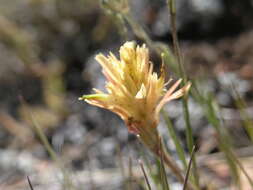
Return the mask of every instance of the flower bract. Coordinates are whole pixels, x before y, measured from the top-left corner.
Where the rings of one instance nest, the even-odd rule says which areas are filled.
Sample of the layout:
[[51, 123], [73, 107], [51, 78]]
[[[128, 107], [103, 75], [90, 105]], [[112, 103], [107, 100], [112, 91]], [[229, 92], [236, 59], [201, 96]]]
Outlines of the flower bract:
[[127, 42], [122, 46], [121, 46], [119, 51], [120, 57], [119, 59], [112, 53], [106, 56], [102, 54], [98, 54], [95, 59], [97, 60], [102, 67], [102, 71], [107, 80], [105, 85], [107, 92], [103, 92], [97, 89], [94, 89], [95, 93], [90, 95], [83, 95], [80, 99], [85, 101], [89, 104], [107, 109], [119, 115], [125, 122], [130, 132], [140, 135], [145, 134], [144, 136], [155, 131], [159, 120], [159, 112], [166, 103], [174, 99], [176, 99], [184, 95], [190, 89], [190, 83], [188, 83], [180, 89], [177, 89], [181, 83], [181, 79], [177, 80], [168, 90], [166, 89], [165, 76], [164, 70], [162, 68], [160, 75], [153, 71], [153, 65], [149, 59], [149, 51], [145, 44], [141, 46], [137, 45], [133, 42]]

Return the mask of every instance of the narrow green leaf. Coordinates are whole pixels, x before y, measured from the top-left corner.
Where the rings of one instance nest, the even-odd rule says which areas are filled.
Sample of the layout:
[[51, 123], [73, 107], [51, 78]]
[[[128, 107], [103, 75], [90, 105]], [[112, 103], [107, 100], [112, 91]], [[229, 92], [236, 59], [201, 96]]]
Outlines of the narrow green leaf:
[[212, 125], [215, 129], [217, 133], [218, 137], [219, 145], [220, 150], [224, 152], [226, 159], [232, 173], [232, 175], [236, 183], [239, 184], [239, 176], [236, 164], [231, 154], [231, 147], [232, 149], [231, 141], [229, 137], [229, 135], [224, 126], [222, 126], [220, 118], [219, 119], [218, 115], [221, 115], [219, 111], [219, 107], [217, 103], [214, 101], [212, 93], [211, 95], [210, 93], [208, 97], [206, 100], [206, 105], [205, 103], [206, 108], [206, 112], [207, 118]]
[[183, 187], [183, 190], [186, 190], [187, 189], [188, 179], [190, 175], [190, 171], [192, 163], [196, 149], [196, 147], [194, 146], [192, 151], [191, 154], [189, 163], [187, 169], [187, 171]]
[[160, 173], [161, 179], [163, 190], [169, 190], [170, 188], [169, 189], [169, 184], [167, 178], [167, 176], [164, 163], [164, 151], [162, 150], [163, 148], [163, 146], [161, 138], [159, 140], [159, 149], [161, 153], [160, 156], [160, 171], [159, 169]]
[[171, 121], [170, 118], [169, 119], [167, 112], [166, 114], [164, 110], [162, 110], [162, 114], [165, 121], [166, 122], [170, 137], [171, 137], [176, 148], [176, 149], [178, 156], [182, 163], [185, 169], [187, 168], [187, 164], [184, 150], [181, 144], [179, 139], [176, 134], [175, 130]]
[[84, 95], [81, 97], [79, 97], [79, 100], [92, 99], [103, 99], [108, 97], [108, 95], [106, 94], [92, 94], [88, 95]]
[[245, 111], [247, 107], [245, 102], [243, 98], [240, 95], [236, 89], [234, 85], [232, 85], [232, 88], [234, 92], [235, 96], [235, 103], [240, 113], [241, 119], [242, 117], [242, 122], [245, 129], [250, 138], [250, 139], [253, 143], [253, 121], [250, 117], [248, 113]]

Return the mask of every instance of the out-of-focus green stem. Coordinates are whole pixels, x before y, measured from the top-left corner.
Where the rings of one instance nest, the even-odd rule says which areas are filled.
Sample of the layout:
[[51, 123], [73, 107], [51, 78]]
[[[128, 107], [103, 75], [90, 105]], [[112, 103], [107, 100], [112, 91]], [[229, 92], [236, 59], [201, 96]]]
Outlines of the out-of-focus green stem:
[[[168, 153], [165, 152], [164, 149], [160, 149], [159, 142], [160, 142], [160, 138], [158, 132], [156, 128], [150, 128], [147, 130], [141, 128], [141, 130], [138, 136], [138, 137], [143, 144], [153, 153], [154, 153], [159, 159], [162, 154], [164, 157], [164, 162], [177, 178], [179, 182], [183, 183], [184, 182], [184, 178], [179, 167], [178, 168], [177, 164]], [[151, 130], [149, 129], [153, 129], [154, 130]], [[163, 153], [161, 152], [162, 150], [163, 152]]]
[[40, 76], [46, 73], [45, 68], [38, 62], [40, 62], [36, 55], [32, 41], [30, 37], [29, 38], [29, 34], [19, 28], [15, 24], [4, 17], [0, 15], [0, 41], [1, 41], [8, 46], [13, 49], [16, 54], [24, 64], [28, 70], [32, 71], [32, 73], [37, 74], [35, 75]]
[[243, 125], [245, 129], [248, 134], [251, 141], [253, 142], [253, 121], [250, 117], [249, 114], [244, 110], [247, 108], [246, 104], [244, 100], [240, 95], [236, 89], [235, 85], [232, 84], [232, 87], [231, 87], [234, 92], [235, 96], [235, 103], [238, 109], [239, 109], [240, 115], [241, 116]]
[[[111, 12], [113, 12], [116, 17], [114, 17], [120, 20], [117, 24], [121, 24], [122, 25], [121, 29], [125, 29], [126, 28], [124, 24], [125, 24], [124, 20], [128, 23], [131, 28], [136, 36], [147, 43], [148, 46], [159, 55], [163, 53], [164, 53], [165, 57], [165, 61], [174, 71], [178, 72], [176, 65], [174, 63], [174, 58], [168, 46], [165, 44], [158, 42], [154, 42], [149, 36], [140, 23], [139, 23], [134, 19], [130, 13], [129, 7], [126, 6], [128, 6], [126, 2], [127, 0], [118, 1], [114, 0], [102, 0], [101, 3], [103, 7]], [[122, 36], [125, 38], [125, 35]]]
[[35, 48], [34, 42], [26, 31], [20, 28], [13, 22], [4, 17], [0, 16], [0, 41], [4, 42], [5, 45], [13, 49], [16, 54], [23, 63], [28, 72], [33, 75], [40, 78], [42, 82], [43, 86], [43, 92], [45, 101], [48, 107], [49, 107], [54, 111], [63, 117], [67, 112], [65, 104], [65, 89], [62, 76], [64, 72], [64, 67], [61, 61], [57, 60], [49, 63], [50, 64], [43, 64], [39, 58], [38, 53], [34, 50]]
[[232, 176], [237, 184], [239, 184], [239, 176], [237, 168], [230, 150], [232, 145], [230, 144], [230, 140], [228, 135], [227, 132], [224, 127], [220, 126], [222, 125], [220, 120], [217, 115], [218, 110], [218, 106], [214, 100], [213, 99], [211, 95], [209, 95], [207, 99], [202, 98], [204, 102], [203, 103], [206, 107], [205, 109], [208, 121], [210, 122], [217, 132], [217, 137], [219, 142], [219, 146], [220, 150], [224, 152], [226, 158], [229, 166], [231, 170], [232, 174]]
[[187, 189], [188, 181], [190, 175], [190, 171], [193, 159], [196, 149], [196, 147], [194, 146], [192, 151], [191, 154], [188, 166], [186, 175], [183, 187], [183, 190], [186, 190]]
[[[141, 131], [140, 132], [138, 136], [138, 137], [143, 144], [155, 155], [160, 159], [162, 155], [163, 156], [163, 160], [165, 164], [172, 172], [175, 175], [179, 182], [183, 184], [185, 180], [181, 170], [178, 166], [178, 165], [170, 155], [163, 147], [164, 146], [161, 147], [159, 142], [161, 141], [157, 130], [156, 128], [152, 128], [148, 127], [149, 130], [145, 130], [145, 128], [140, 128]], [[189, 184], [188, 190], [192, 190], [194, 189], [192, 184]]]
[[[174, 52], [176, 56], [179, 67], [180, 76], [183, 78], [183, 84], [181, 85], [186, 85], [187, 79], [183, 64], [183, 60], [180, 48], [177, 34], [176, 21], [176, 10], [175, 1], [173, 0], [167, 0], [168, 8], [169, 9], [171, 26], [173, 42]], [[188, 104], [188, 99], [187, 95], [183, 97], [183, 107], [184, 117], [186, 125], [186, 133], [188, 149], [191, 153], [192, 149], [193, 151], [194, 143], [191, 124], [190, 119]], [[196, 164], [195, 155], [193, 155], [193, 170], [195, 186], [199, 189], [200, 189], [199, 181], [199, 177], [197, 172], [197, 168]]]
[[176, 54], [177, 61], [179, 65], [179, 68], [180, 74], [184, 81], [184, 85], [186, 82], [186, 76], [183, 64], [183, 61], [180, 48], [177, 34], [176, 21], [176, 9], [174, 0], [167, 0], [168, 7], [170, 15], [170, 19], [172, 34], [173, 45], [175, 56]]
[[59, 159], [57, 155], [51, 146], [46, 137], [44, 133], [38, 125], [32, 115], [31, 114], [32, 120], [32, 121], [34, 124], [35, 133], [38, 135], [42, 143], [52, 159], [53, 159], [58, 165], [62, 171], [63, 175], [63, 186], [66, 187], [71, 190], [76, 190], [76, 189], [73, 184], [71, 180], [69, 175], [60, 159]]
[[169, 132], [170, 135], [175, 145], [177, 153], [183, 165], [185, 170], [186, 170], [187, 166], [187, 162], [186, 161], [184, 150], [180, 142], [172, 125], [172, 123], [166, 112], [162, 110], [162, 114], [165, 121], [167, 125]]
[[127, 14], [124, 14], [124, 16], [127, 21], [131, 26], [131, 27], [136, 35], [141, 39], [142, 39], [146, 42], [148, 46], [153, 47], [156, 51], [156, 48], [154, 48], [153, 42], [142, 27], [141, 26], [140, 24], [135, 21], [129, 13], [125, 13]]

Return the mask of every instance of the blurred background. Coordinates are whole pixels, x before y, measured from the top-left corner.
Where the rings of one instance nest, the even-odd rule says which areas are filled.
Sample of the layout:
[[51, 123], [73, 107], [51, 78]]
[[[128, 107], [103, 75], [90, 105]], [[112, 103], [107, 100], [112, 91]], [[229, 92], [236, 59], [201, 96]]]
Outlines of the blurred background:
[[[71, 189], [71, 183], [79, 184], [77, 189], [124, 189], [124, 170], [122, 166], [130, 164], [139, 169], [137, 161], [142, 150], [134, 135], [129, 134], [123, 122], [115, 115], [107, 111], [94, 107], [77, 100], [81, 95], [90, 93], [92, 88], [104, 89], [104, 81], [99, 64], [94, 60], [94, 56], [100, 52], [107, 54], [110, 50], [117, 55], [119, 47], [127, 40], [134, 40], [140, 43], [161, 43], [172, 49], [172, 40], [168, 9], [165, 0], [147, 0], [129, 1], [129, 11], [110, 0], [105, 1], [90, 0], [0, 0], [0, 189], [13, 190], [29, 189], [26, 176], [29, 176], [36, 190], [48, 188], [52, 190], [57, 189], [64, 189], [61, 180], [66, 177], [72, 179], [67, 189]], [[253, 29], [253, 0], [240, 1], [236, 0], [182, 0], [177, 2], [177, 27], [187, 73], [190, 79], [198, 79], [204, 92], [209, 91], [215, 94], [218, 102], [222, 106], [221, 113], [228, 129], [235, 138], [234, 145], [239, 148], [250, 146], [250, 141], [243, 128], [241, 119], [229, 84], [236, 86], [237, 91], [247, 104], [246, 110], [252, 120], [253, 110]], [[215, 138], [215, 131], [206, 119], [200, 106], [194, 99], [190, 98], [189, 105], [194, 136], [200, 156], [218, 152]], [[173, 101], [165, 109], [169, 114], [177, 132], [184, 143], [185, 137], [185, 125], [180, 101]], [[162, 120], [160, 128], [173, 155], [175, 148], [166, 136], [167, 131]], [[210, 170], [224, 180], [219, 182], [221, 185], [229, 174], [210, 166]], [[55, 152], [51, 154], [41, 140], [41, 132], [47, 137], [49, 143]], [[158, 54], [151, 49], [151, 58], [155, 65], [159, 65], [161, 61]], [[126, 19], [119, 13], [127, 11], [130, 16]], [[60, 163], [54, 154], [61, 159]], [[143, 174], [137, 171], [137, 176]], [[247, 148], [248, 153], [253, 151]], [[66, 168], [67, 172], [61, 169]]]

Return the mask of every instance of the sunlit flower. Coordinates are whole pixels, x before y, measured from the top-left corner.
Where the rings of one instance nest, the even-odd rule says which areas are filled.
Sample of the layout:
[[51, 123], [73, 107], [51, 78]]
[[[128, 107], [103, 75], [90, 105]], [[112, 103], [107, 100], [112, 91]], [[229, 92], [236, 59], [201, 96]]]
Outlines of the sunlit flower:
[[166, 83], [164, 70], [162, 65], [160, 77], [156, 72], [153, 71], [153, 65], [149, 60], [149, 51], [145, 45], [139, 46], [132, 42], [126, 42], [120, 49], [120, 59], [116, 58], [114, 54], [110, 53], [107, 57], [102, 54], [98, 54], [95, 59], [101, 64], [103, 73], [107, 80], [105, 85], [107, 93], [94, 88], [95, 94], [85, 95], [78, 99], [85, 101], [90, 104], [110, 110], [120, 116], [125, 122], [130, 132], [136, 134], [143, 144], [147, 146], [154, 154], [160, 158], [162, 156], [166, 164], [177, 177], [179, 181], [184, 182], [184, 178], [179, 168], [168, 154], [161, 147], [161, 140], [158, 133], [157, 127], [159, 120], [159, 113], [164, 105], [171, 100], [181, 97], [188, 92], [191, 85], [189, 82], [180, 89], [177, 90], [181, 82], [181, 79], [177, 80], [167, 91], [166, 86], [170, 81]]
[[190, 89], [190, 83], [187, 84], [182, 88], [176, 91], [181, 82], [181, 79], [177, 80], [167, 91], [165, 87], [165, 75], [162, 67], [160, 76], [155, 72], [153, 70], [153, 65], [149, 59], [149, 50], [147, 49], [145, 44], [141, 46], [136, 45], [134, 42], [126, 42], [120, 49], [120, 59], [117, 59], [114, 54], [110, 53], [107, 57], [102, 54], [98, 54], [95, 59], [99, 62], [103, 69], [103, 73], [107, 79], [106, 86], [106, 93], [94, 88], [95, 94], [81, 96], [80, 100], [84, 100], [90, 104], [110, 110], [120, 116], [125, 122], [130, 132], [140, 136], [145, 142], [145, 138], [150, 138], [152, 133], [157, 134], [156, 128], [159, 121], [159, 113], [162, 107], [168, 102], [184, 95]]

